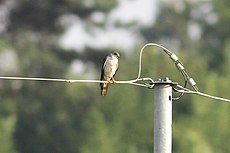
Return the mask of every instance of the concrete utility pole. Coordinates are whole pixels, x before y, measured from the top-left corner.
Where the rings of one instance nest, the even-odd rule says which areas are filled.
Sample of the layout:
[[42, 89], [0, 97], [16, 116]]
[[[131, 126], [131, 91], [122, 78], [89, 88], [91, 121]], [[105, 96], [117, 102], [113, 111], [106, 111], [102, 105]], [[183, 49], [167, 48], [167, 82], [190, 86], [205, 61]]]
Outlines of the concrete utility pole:
[[154, 93], [154, 153], [171, 153], [172, 151], [172, 81], [167, 78], [164, 80], [159, 80], [155, 82]]

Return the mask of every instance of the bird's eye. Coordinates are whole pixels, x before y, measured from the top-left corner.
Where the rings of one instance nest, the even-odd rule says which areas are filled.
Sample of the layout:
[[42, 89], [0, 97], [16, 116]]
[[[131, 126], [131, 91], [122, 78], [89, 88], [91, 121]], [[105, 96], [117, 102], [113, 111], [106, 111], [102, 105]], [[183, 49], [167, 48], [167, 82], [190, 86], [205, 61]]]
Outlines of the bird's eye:
[[113, 54], [118, 57], [120, 57], [119, 53], [115, 52]]

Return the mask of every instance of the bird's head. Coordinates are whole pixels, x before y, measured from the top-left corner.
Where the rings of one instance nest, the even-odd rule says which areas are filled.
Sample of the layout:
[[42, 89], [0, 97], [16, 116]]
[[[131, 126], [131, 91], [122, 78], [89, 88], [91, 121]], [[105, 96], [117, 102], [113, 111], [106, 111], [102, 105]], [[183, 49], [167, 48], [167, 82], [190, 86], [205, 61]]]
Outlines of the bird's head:
[[117, 52], [113, 52], [112, 55], [117, 57], [118, 59], [120, 56], [121, 55]]

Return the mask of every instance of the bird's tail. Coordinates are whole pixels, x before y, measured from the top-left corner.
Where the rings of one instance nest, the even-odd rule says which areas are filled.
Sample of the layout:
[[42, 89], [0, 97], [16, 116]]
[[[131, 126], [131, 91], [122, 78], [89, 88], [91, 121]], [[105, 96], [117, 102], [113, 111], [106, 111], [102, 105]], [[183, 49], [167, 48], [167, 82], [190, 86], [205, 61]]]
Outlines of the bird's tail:
[[102, 83], [101, 86], [101, 96], [106, 96], [108, 87], [108, 84], [106, 83]]

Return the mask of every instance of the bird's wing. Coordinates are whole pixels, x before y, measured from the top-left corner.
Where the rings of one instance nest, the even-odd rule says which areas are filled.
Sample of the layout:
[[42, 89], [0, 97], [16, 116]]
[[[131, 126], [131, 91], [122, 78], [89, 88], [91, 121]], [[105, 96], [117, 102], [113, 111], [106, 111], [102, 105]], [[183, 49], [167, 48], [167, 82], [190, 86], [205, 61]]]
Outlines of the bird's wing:
[[105, 80], [103, 79], [104, 77], [104, 71], [106, 63], [107, 63], [108, 57], [107, 57], [103, 59], [101, 71], [101, 76], [100, 80]]
[[117, 72], [119, 67], [118, 66], [118, 62], [116, 65], [116, 70], [113, 76], [113, 78], [114, 78]]

